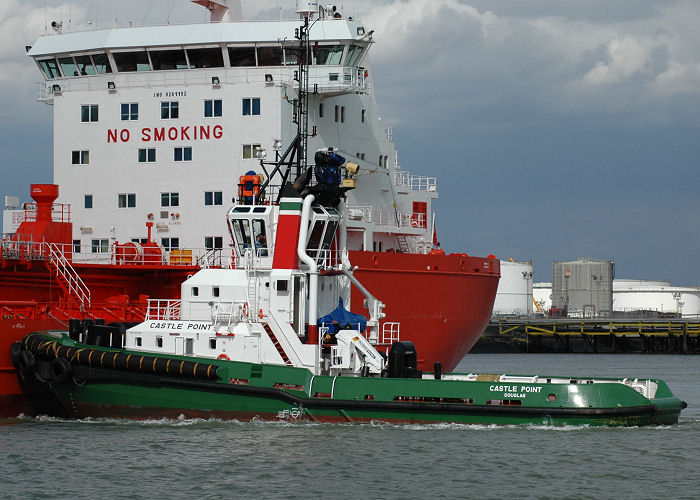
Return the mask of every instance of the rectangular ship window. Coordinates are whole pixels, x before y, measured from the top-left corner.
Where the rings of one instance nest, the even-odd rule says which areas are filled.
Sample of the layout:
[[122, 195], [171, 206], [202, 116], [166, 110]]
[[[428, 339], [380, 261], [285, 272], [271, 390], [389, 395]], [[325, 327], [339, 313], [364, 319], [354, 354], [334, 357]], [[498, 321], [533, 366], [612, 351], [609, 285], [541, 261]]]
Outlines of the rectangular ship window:
[[257, 153], [261, 146], [260, 144], [244, 144], [242, 151], [242, 159], [252, 159], [257, 157]]
[[89, 151], [86, 150], [82, 151], [71, 151], [71, 164], [76, 165], [83, 164], [81, 165], [89, 164]]
[[222, 99], [204, 100], [204, 117], [222, 117]]
[[174, 119], [179, 118], [179, 101], [173, 101], [171, 102], [161, 102], [161, 119]]
[[94, 104], [95, 105], [81, 105], [81, 122], [98, 122], [98, 105]]
[[124, 193], [122, 194], [118, 194], [118, 208], [132, 208], [136, 207], [136, 193]]
[[156, 160], [156, 148], [138, 148], [138, 163], [154, 163]]
[[192, 161], [192, 147], [174, 147], [174, 162]]
[[121, 103], [121, 121], [132, 120], [138, 120], [138, 103]]
[[242, 98], [242, 116], [260, 115], [260, 98]]
[[214, 191], [212, 192], [205, 192], [204, 195], [205, 200], [204, 201], [205, 206], [222, 205], [222, 191]]

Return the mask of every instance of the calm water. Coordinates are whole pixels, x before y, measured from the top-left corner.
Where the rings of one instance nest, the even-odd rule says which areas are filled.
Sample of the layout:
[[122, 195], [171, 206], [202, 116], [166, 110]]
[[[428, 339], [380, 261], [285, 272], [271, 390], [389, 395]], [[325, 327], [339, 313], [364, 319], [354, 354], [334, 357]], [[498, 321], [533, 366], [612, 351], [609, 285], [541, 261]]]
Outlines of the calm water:
[[291, 498], [589, 498], [644, 499], [700, 497], [699, 463], [700, 459], [700, 357], [675, 355], [618, 355], [511, 354], [466, 356], [457, 370], [503, 373], [657, 377], [666, 380], [675, 394], [689, 403], [679, 425], [666, 427], [612, 428], [513, 426], [305, 424], [205, 421], [200, 420], [135, 422], [108, 420], [75, 421], [25, 418], [0, 420], [0, 497], [5, 498]]

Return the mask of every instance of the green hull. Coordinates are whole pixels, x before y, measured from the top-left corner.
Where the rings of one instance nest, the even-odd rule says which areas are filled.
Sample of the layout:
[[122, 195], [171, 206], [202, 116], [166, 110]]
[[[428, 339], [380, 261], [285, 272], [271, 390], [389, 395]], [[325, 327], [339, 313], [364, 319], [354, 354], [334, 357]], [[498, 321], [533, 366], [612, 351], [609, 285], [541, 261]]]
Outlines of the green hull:
[[45, 335], [31, 334], [22, 341], [23, 348], [33, 353], [36, 363], [31, 374], [25, 366], [24, 376], [46, 381], [42, 387], [55, 397], [67, 416], [80, 418], [101, 416], [139, 418], [188, 417], [284, 420], [308, 420], [328, 422], [358, 422], [369, 421], [482, 424], [589, 425], [639, 425], [676, 423], [684, 403], [674, 396], [663, 381], [653, 380], [658, 385], [655, 399], [648, 399], [630, 387], [615, 381], [568, 380], [564, 383], [497, 382], [495, 376], [482, 375], [476, 381], [397, 378], [315, 376], [305, 368], [171, 356], [167, 357], [77, 344], [66, 336], [59, 340]]

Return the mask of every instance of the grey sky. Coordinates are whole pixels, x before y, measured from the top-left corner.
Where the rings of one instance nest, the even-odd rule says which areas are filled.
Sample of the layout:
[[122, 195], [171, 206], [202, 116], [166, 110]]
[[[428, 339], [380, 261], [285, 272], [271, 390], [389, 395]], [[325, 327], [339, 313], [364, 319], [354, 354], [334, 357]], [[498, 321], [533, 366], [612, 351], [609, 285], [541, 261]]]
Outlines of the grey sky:
[[[346, 14], [364, 19], [375, 31], [372, 63], [377, 101], [385, 124], [394, 126], [394, 137], [403, 167], [415, 174], [438, 176], [438, 236], [445, 250], [534, 261], [537, 281], [549, 280], [552, 261], [584, 257], [615, 259], [618, 277], [669, 279], [676, 285], [700, 285], [699, 235], [700, 139], [700, 1], [599, 0], [458, 0], [348, 1], [342, 2]], [[0, 4], [0, 112], [3, 159], [0, 195], [16, 194], [27, 200], [28, 183], [52, 181], [51, 107], [34, 102], [35, 84], [41, 76], [24, 52], [52, 19], [72, 20], [73, 29], [84, 29], [89, 18], [99, 27], [118, 25], [204, 21], [204, 10], [183, 0], [123, 1], [84, 0], [73, 2], [3, 0]], [[280, 4], [286, 13], [293, 11], [294, 0], [259, 2], [243, 0], [243, 12], [248, 17], [277, 18]]]

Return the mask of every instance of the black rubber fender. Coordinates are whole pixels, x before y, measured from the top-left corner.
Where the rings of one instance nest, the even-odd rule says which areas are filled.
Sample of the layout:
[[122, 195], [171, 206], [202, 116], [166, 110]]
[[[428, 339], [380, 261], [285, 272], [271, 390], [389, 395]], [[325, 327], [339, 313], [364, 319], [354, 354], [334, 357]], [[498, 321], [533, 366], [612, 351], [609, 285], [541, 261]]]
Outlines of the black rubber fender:
[[23, 349], [20, 342], [14, 342], [11, 346], [11, 350], [10, 352], [13, 365], [17, 371], [20, 371], [21, 366], [21, 362], [20, 357]]
[[30, 375], [35, 371], [36, 367], [36, 360], [31, 351], [23, 350], [19, 356], [20, 373], [24, 376]]
[[49, 372], [51, 379], [56, 383], [64, 383], [71, 380], [73, 372], [72, 366], [66, 358], [60, 357], [51, 362], [49, 366]]

